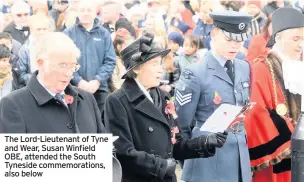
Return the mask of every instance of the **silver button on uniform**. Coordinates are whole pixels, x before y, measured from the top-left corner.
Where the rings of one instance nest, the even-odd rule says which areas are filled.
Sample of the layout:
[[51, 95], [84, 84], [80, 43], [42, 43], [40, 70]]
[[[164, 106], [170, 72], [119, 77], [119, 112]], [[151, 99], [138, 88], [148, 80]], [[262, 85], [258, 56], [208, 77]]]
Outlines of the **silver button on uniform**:
[[73, 124], [72, 123], [68, 123], [67, 126], [70, 130], [71, 129], [73, 128]]

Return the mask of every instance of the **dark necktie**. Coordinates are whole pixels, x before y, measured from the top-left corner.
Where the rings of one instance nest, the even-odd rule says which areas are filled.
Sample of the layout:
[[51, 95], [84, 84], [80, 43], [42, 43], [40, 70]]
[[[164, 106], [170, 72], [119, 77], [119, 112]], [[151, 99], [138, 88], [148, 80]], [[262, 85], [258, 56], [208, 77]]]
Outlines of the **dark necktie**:
[[56, 94], [55, 97], [57, 100], [64, 104], [63, 96], [60, 94]]
[[232, 82], [234, 82], [234, 76], [233, 69], [233, 65], [231, 60], [227, 60], [225, 66], [226, 69], [227, 67], [227, 71], [226, 71]]

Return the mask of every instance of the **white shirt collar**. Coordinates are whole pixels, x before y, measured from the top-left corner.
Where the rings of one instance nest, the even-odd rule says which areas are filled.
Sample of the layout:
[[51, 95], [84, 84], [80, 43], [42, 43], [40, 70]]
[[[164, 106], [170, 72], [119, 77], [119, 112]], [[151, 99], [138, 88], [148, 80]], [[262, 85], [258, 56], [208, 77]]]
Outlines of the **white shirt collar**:
[[143, 92], [146, 97], [153, 103], [154, 103], [152, 98], [150, 94], [149, 93], [140, 82], [136, 79], [134, 79], [138, 86]]
[[[224, 69], [225, 67], [225, 65], [227, 61], [226, 59], [219, 55], [213, 50], [211, 50], [211, 52], [213, 56]], [[231, 60], [232, 62], [233, 64], [233, 60]]]
[[15, 28], [18, 30], [22, 30], [23, 28], [23, 26], [18, 26], [20, 25], [15, 24]]

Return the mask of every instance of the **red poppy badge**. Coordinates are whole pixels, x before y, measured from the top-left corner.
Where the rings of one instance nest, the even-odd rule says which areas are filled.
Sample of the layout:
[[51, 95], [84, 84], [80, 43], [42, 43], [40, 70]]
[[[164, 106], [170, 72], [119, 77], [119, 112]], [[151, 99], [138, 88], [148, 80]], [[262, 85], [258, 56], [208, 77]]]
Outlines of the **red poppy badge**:
[[222, 99], [219, 93], [217, 92], [215, 92], [214, 95], [214, 99], [213, 100], [214, 104], [218, 105], [222, 103]]
[[171, 114], [172, 115], [176, 114], [174, 102], [174, 97], [171, 97], [170, 100], [167, 101], [167, 104], [165, 108], [165, 113], [167, 114]]
[[66, 104], [72, 104], [74, 101], [74, 97], [70, 95], [64, 94], [63, 97]]
[[176, 144], [177, 140], [176, 139], [176, 134], [180, 133], [179, 132], [179, 130], [177, 126], [176, 126], [172, 128], [171, 131], [172, 136], [171, 141], [173, 145]]

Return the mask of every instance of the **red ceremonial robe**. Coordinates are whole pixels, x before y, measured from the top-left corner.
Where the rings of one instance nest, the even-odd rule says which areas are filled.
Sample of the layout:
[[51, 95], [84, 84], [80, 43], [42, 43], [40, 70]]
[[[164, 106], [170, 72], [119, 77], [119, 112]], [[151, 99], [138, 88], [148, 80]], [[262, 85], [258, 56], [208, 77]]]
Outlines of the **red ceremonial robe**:
[[[272, 110], [276, 110], [276, 106], [279, 104], [285, 104], [288, 106], [282, 89], [278, 81], [274, 81], [273, 76], [266, 61], [266, 57], [257, 61], [251, 65], [252, 69], [251, 102], [255, 102], [257, 103], [250, 113], [246, 116], [245, 125], [251, 162], [251, 166], [253, 171], [253, 182], [291, 182], [291, 173], [290, 168], [291, 164], [290, 157], [290, 151], [291, 143], [290, 138], [293, 131], [294, 127], [291, 121], [288, 117], [284, 117], [280, 118], [280, 121], [274, 121], [270, 116], [270, 112], [266, 109]], [[277, 104], [275, 101], [275, 91], [277, 96]], [[273, 88], [275, 84], [276, 89]]]

